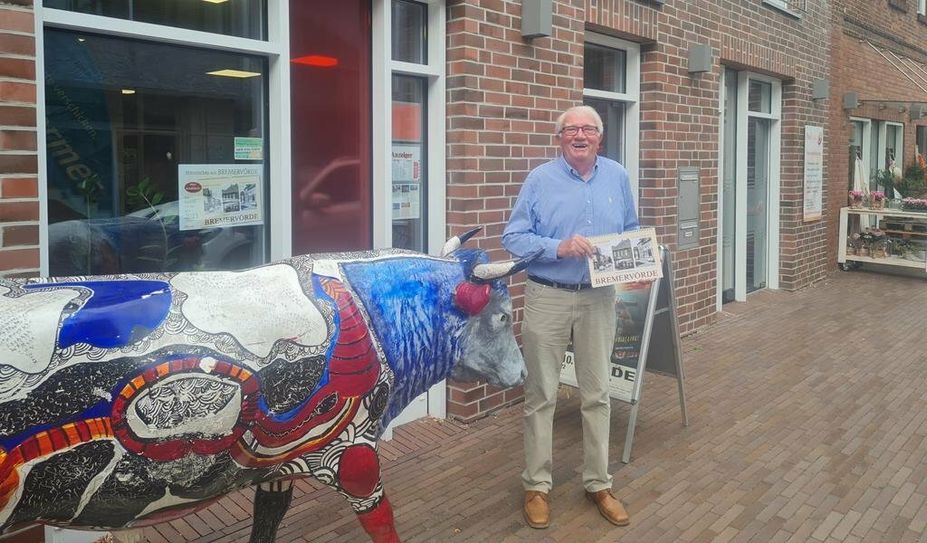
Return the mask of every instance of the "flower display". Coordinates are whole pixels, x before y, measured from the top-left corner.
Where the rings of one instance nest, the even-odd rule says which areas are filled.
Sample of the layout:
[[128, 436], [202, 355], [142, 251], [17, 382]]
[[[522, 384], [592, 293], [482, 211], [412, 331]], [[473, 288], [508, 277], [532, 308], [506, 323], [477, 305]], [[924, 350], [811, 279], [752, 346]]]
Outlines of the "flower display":
[[870, 198], [874, 201], [879, 202], [883, 201], [885, 198], [885, 193], [882, 191], [872, 191], [870, 194]]
[[927, 211], [927, 199], [923, 199], [913, 198], [908, 197], [902, 199], [902, 208], [906, 210]]
[[854, 200], [862, 200], [862, 199], [864, 195], [863, 191], [855, 190], [850, 190], [849, 193], [850, 198]]

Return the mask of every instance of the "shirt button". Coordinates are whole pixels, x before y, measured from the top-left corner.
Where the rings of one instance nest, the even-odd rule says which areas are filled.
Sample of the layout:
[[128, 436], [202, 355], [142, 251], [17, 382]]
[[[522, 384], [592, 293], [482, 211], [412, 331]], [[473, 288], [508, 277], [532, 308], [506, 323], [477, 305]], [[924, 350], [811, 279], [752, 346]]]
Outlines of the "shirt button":
[[591, 224], [592, 221], [591, 220], [587, 220], [587, 223], [590, 224]]

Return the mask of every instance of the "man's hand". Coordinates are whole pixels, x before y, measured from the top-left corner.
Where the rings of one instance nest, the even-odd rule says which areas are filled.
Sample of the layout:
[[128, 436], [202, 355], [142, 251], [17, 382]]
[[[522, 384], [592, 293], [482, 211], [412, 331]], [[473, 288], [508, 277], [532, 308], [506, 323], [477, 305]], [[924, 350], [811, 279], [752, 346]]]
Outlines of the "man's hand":
[[572, 237], [562, 240], [558, 246], [557, 251], [558, 258], [579, 257], [592, 257], [595, 253], [595, 248], [585, 237], [578, 235], [573, 235]]

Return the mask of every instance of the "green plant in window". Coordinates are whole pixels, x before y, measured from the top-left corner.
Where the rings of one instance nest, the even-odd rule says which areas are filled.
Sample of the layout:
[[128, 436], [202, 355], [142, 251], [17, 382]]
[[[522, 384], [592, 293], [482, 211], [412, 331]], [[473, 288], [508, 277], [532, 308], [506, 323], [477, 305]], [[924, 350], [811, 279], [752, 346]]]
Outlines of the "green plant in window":
[[893, 197], [894, 191], [899, 180], [890, 169], [886, 169], [884, 170], [877, 170], [875, 175], [874, 180], [882, 192], [890, 197]]
[[176, 215], [165, 218], [164, 214], [157, 206], [164, 201], [164, 193], [158, 190], [151, 181], [149, 177], [145, 177], [138, 184], [126, 187], [126, 203], [128, 212], [150, 210], [148, 220], [154, 221], [158, 223], [162, 236], [161, 243], [147, 244], [138, 248], [140, 255], [136, 258], [140, 260], [160, 264], [161, 270], [165, 271], [171, 268], [178, 260], [174, 256], [181, 246], [171, 246], [167, 228], [168, 222], [175, 223], [179, 220]]

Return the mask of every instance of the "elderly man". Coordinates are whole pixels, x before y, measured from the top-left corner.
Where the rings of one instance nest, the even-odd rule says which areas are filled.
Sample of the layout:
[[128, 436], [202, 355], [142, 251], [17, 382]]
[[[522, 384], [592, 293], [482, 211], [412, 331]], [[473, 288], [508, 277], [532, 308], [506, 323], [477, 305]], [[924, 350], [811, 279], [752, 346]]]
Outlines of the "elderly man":
[[614, 287], [591, 288], [587, 260], [596, 251], [587, 237], [637, 229], [639, 225], [627, 171], [619, 163], [597, 154], [603, 135], [603, 124], [597, 112], [589, 106], [574, 106], [560, 115], [555, 125], [562, 156], [532, 170], [526, 178], [503, 234], [503, 246], [515, 256], [525, 256], [543, 248], [543, 255], [529, 266], [522, 331], [525, 359], [528, 373], [525, 385], [524, 436], [526, 465], [522, 477], [525, 490], [524, 517], [532, 528], [546, 528], [549, 524], [549, 493], [552, 487], [552, 432], [561, 363], [572, 336], [576, 374], [581, 397], [584, 453], [583, 482], [587, 497], [607, 520], [618, 526], [629, 524], [629, 518], [621, 503], [611, 493], [612, 479], [608, 469], [610, 402], [608, 393], [609, 359], [616, 328]]

